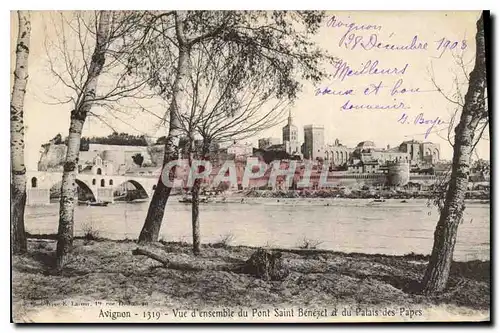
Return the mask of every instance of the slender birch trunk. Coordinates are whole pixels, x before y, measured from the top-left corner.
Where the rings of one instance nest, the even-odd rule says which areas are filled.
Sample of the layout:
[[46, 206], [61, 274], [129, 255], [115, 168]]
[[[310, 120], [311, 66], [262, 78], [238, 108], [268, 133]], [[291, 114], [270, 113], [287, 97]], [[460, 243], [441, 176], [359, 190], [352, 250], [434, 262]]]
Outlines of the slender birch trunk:
[[110, 21], [111, 13], [108, 11], [101, 11], [100, 14], [96, 37], [96, 44], [87, 75], [87, 80], [80, 97], [79, 102], [71, 112], [67, 151], [62, 180], [57, 247], [56, 251], [57, 257], [57, 267], [60, 271], [64, 267], [68, 254], [71, 250], [73, 241], [74, 213], [75, 203], [77, 194], [76, 177], [82, 131], [87, 115], [93, 104], [92, 100], [95, 98], [99, 75], [101, 74], [105, 61], [105, 53], [107, 48], [110, 26]]
[[452, 262], [458, 227], [462, 219], [465, 207], [464, 202], [469, 176], [470, 162], [474, 141], [475, 132], [479, 123], [485, 116], [486, 67], [485, 62], [485, 42], [483, 24], [483, 15], [477, 23], [475, 66], [470, 75], [469, 87], [465, 98], [465, 102], [459, 123], [455, 129], [455, 138], [452, 170], [444, 205], [434, 235], [434, 245], [428, 266], [422, 282], [422, 292], [429, 294], [443, 291], [446, 287]]
[[18, 11], [19, 28], [16, 49], [16, 64], [14, 74], [14, 82], [12, 91], [10, 108], [11, 138], [11, 239], [12, 253], [23, 253], [27, 251], [27, 246], [24, 223], [24, 214], [26, 199], [26, 169], [24, 159], [24, 121], [23, 117], [24, 107], [24, 100], [28, 78], [28, 62], [30, 42], [30, 34], [31, 30], [30, 15], [29, 11]]
[[[182, 133], [180, 118], [181, 103], [184, 99], [186, 94], [185, 89], [190, 71], [189, 59], [190, 55], [190, 48], [186, 40], [184, 33], [184, 27], [185, 13], [176, 11], [175, 18], [177, 40], [179, 45], [179, 53], [176, 76], [172, 90], [172, 100], [169, 109], [169, 132], [166, 139], [163, 164], [163, 168], [168, 162], [178, 159], [178, 154], [180, 137]], [[139, 242], [157, 242], [167, 202], [172, 188], [163, 183], [160, 176], [149, 206], [145, 222], [139, 236]], [[175, 173], [175, 168], [170, 169], [170, 176], [172, 180]]]

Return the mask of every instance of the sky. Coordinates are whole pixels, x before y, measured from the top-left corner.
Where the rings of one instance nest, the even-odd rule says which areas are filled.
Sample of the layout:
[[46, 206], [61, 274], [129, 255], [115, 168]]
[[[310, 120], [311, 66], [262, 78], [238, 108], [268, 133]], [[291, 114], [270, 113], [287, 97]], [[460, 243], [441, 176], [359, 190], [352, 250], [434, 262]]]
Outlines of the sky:
[[[374, 141], [377, 147], [395, 146], [405, 140], [416, 139], [440, 144], [443, 159], [451, 160], [452, 149], [446, 138], [448, 123], [457, 105], [450, 102], [436, 88], [436, 84], [445, 95], [451, 98], [455, 90], [455, 77], [464, 82], [463, 72], [457, 61], [459, 54], [468, 66], [464, 72], [471, 72], [475, 50], [474, 40], [476, 29], [475, 25], [480, 11], [429, 12], [345, 12], [328, 12], [328, 18], [334, 16], [336, 20], [326, 20], [315, 39], [319, 46], [325, 49], [354, 71], [372, 67], [372, 73], [339, 77], [315, 86], [307, 83], [290, 110], [293, 116], [294, 124], [299, 127], [299, 141], [303, 141], [303, 126], [310, 124], [325, 126], [325, 143], [333, 143], [336, 138], [349, 147], [354, 147], [358, 142], [368, 140]], [[44, 41], [54, 39], [55, 33], [48, 12], [33, 12], [29, 68], [30, 75], [25, 99], [26, 159], [27, 169], [36, 170], [41, 145], [59, 133], [67, 136], [71, 106], [49, 104], [53, 97], [64, 98], [65, 91], [48, 72]], [[145, 134], [155, 137], [168, 134], [165, 127], [158, 127], [157, 119], [150, 114], [141, 112], [132, 112], [111, 121], [113, 129], [134, 134]], [[112, 131], [97, 119], [89, 119], [84, 128], [84, 136], [107, 135]], [[281, 137], [281, 128], [287, 120], [285, 115], [282, 124], [262, 132], [257, 137], [246, 140], [256, 145], [259, 137]], [[413, 39], [416, 46], [420, 43], [420, 49], [408, 50], [391, 50], [370, 47], [379, 43], [399, 46], [410, 45]], [[17, 34], [17, 17], [14, 13], [11, 17], [11, 60], [15, 59], [14, 47]], [[489, 159], [489, 140], [482, 140], [477, 148], [478, 157]], [[165, 106], [155, 100], [149, 102], [148, 109], [157, 114], [164, 114]], [[391, 109], [368, 109], [366, 106], [399, 106]], [[339, 70], [333, 66], [329, 66], [324, 70], [333, 75]], [[373, 73], [376, 69], [392, 72], [388, 74]], [[461, 84], [462, 95], [468, 86]], [[15, 64], [11, 61], [11, 73]], [[433, 122], [432, 130], [426, 135]], [[317, 94], [318, 89], [323, 93]]]

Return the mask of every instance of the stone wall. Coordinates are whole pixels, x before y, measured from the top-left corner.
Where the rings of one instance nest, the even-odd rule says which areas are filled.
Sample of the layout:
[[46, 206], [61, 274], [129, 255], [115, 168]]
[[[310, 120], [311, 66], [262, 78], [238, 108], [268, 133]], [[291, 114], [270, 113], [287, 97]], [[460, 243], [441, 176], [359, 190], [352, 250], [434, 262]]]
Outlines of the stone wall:
[[[164, 152], [164, 145], [158, 145], [147, 147], [119, 146], [115, 145], [110, 145], [90, 144], [89, 151], [84, 151], [80, 152], [79, 165], [93, 164], [93, 159], [97, 154], [93, 151], [98, 151], [101, 156], [105, 155], [108, 156], [121, 156], [120, 161], [111, 161], [114, 162], [119, 162], [120, 165], [124, 163], [130, 166], [134, 166], [132, 156], [137, 153], [143, 154], [144, 159], [143, 166], [159, 167], [162, 165]], [[43, 149], [38, 164], [38, 171], [61, 172], [63, 171], [63, 166], [67, 150], [66, 144], [50, 144], [43, 145]], [[116, 165], [116, 170], [120, 166]]]

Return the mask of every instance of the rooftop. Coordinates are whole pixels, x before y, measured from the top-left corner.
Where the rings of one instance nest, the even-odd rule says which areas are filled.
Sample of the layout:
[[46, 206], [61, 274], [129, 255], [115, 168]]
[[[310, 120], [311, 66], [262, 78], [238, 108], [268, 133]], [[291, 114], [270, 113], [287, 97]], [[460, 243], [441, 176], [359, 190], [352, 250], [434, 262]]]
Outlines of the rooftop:
[[375, 147], [375, 143], [372, 141], [363, 141], [359, 143], [358, 142], [357, 148], [373, 148]]
[[413, 140], [407, 140], [402, 142], [402, 144], [419, 144], [423, 142], [417, 140], [411, 139]]
[[324, 129], [324, 126], [320, 125], [316, 125], [308, 124], [310, 125], [306, 125], [305, 124], [304, 129]]

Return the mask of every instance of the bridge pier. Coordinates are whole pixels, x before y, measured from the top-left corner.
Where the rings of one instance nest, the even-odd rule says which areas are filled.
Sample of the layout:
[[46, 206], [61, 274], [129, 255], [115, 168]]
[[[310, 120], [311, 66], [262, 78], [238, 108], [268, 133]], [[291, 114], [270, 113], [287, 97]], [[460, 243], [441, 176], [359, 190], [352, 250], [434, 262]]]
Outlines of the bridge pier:
[[113, 188], [97, 188], [96, 192], [96, 200], [99, 201], [104, 201], [112, 203], [114, 202]]
[[28, 188], [26, 189], [27, 195], [27, 199], [26, 204], [30, 206], [35, 205], [46, 205], [50, 204], [50, 189], [38, 188]]

